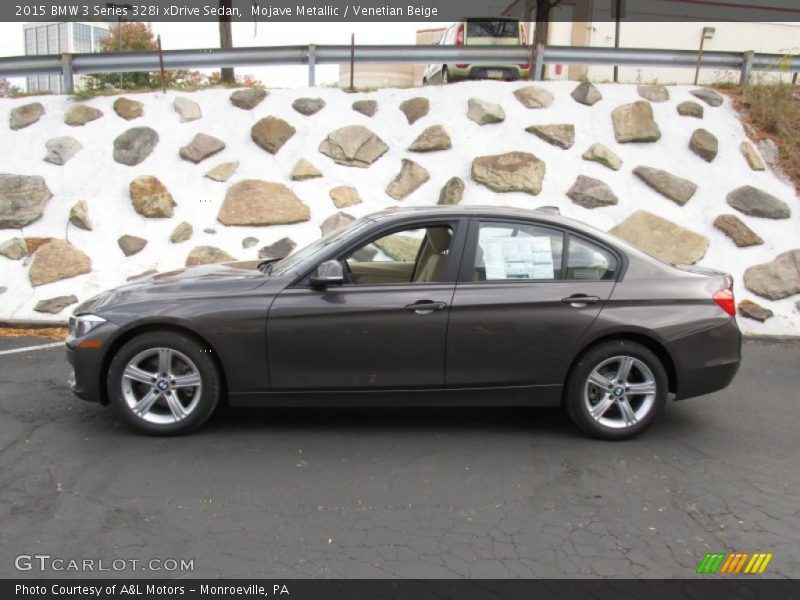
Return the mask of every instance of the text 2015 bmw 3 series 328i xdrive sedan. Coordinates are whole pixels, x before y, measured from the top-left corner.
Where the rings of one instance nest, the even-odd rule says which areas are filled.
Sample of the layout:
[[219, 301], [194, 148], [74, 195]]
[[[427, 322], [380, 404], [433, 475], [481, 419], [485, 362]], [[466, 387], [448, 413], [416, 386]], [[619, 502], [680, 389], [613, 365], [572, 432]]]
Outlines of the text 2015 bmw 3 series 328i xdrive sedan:
[[70, 385], [79, 397], [115, 406], [129, 424], [152, 434], [182, 434], [200, 426], [223, 400], [234, 406], [343, 405], [564, 406], [575, 423], [589, 435], [618, 440], [639, 434], [654, 421], [670, 395], [679, 400], [723, 389], [731, 382], [739, 366], [741, 338], [736, 322], [731, 276], [713, 270], [664, 264], [612, 236], [548, 210], [438, 207], [387, 210], [358, 220], [280, 261], [202, 266], [160, 274], [110, 290], [78, 306], [71, 320], [66, 352], [73, 369]]

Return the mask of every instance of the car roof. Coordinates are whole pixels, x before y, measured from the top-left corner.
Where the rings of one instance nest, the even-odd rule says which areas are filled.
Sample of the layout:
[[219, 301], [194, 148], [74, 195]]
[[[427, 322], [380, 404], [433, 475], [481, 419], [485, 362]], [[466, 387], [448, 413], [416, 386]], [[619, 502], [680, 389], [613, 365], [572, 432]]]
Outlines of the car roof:
[[410, 217], [419, 217], [423, 218], [432, 217], [490, 217], [531, 219], [565, 225], [573, 224], [577, 226], [586, 225], [560, 215], [558, 208], [553, 206], [543, 206], [531, 209], [504, 206], [471, 205], [467, 206], [425, 206], [395, 207], [367, 215], [366, 218], [376, 221], [387, 221], [404, 219]]

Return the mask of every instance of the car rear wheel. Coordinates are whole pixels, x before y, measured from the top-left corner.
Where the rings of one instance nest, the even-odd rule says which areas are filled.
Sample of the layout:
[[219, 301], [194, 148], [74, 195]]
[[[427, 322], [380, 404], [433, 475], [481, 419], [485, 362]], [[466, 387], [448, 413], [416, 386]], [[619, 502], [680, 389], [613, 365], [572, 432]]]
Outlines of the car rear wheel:
[[127, 423], [140, 431], [156, 435], [176, 435], [190, 432], [205, 422], [217, 406], [221, 391], [221, 377], [209, 350], [189, 336], [173, 332], [147, 332], [130, 340], [115, 355], [110, 365], [107, 386], [109, 397]]
[[651, 425], [665, 405], [668, 392], [668, 379], [665, 369], [656, 355], [643, 345], [630, 341], [620, 340], [600, 344], [586, 351], [573, 366], [567, 381], [565, 396], [566, 409], [572, 420], [585, 432], [595, 437], [612, 440], [628, 439], [641, 433]]

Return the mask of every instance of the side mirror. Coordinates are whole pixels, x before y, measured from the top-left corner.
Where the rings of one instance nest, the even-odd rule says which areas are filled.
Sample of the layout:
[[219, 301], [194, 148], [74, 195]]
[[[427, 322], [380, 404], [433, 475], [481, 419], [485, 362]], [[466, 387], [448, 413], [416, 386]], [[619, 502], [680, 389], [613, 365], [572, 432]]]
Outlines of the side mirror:
[[318, 266], [315, 274], [311, 277], [310, 282], [312, 286], [322, 288], [333, 285], [342, 285], [344, 282], [344, 274], [342, 265], [339, 261], [331, 260], [322, 263]]

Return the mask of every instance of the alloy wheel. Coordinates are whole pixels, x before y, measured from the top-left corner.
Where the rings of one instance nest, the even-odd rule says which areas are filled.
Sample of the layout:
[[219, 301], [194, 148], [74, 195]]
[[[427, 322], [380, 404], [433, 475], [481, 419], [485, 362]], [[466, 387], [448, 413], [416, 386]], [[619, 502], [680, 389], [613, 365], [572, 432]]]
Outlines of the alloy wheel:
[[588, 414], [599, 424], [614, 429], [623, 429], [635, 426], [640, 421], [651, 411], [655, 403], [657, 392], [656, 380], [651, 369], [642, 361], [630, 356], [615, 356], [604, 360], [592, 370], [584, 386], [583, 401]]
[[174, 349], [165, 347], [155, 347], [143, 351], [135, 355], [127, 364], [122, 374], [121, 386], [123, 398], [133, 414], [147, 422], [157, 424], [171, 424], [185, 419], [196, 409], [201, 399], [203, 388], [199, 370], [192, 360], [182, 353]]

